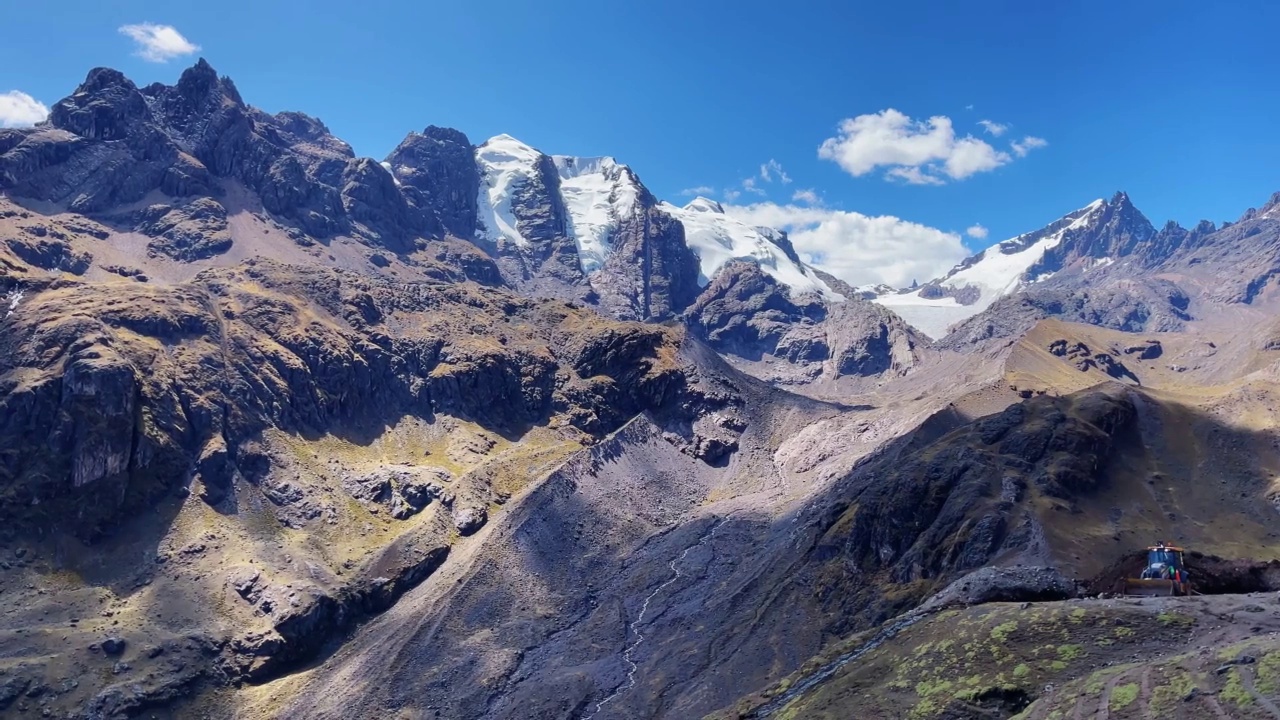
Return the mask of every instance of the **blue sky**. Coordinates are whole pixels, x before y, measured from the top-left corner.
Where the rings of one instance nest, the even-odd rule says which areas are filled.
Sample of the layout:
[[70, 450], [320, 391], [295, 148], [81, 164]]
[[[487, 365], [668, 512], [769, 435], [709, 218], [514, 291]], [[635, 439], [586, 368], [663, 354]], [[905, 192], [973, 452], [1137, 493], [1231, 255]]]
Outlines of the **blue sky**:
[[[19, 4], [7, 7], [0, 53], [0, 92], [22, 91], [47, 106], [69, 93], [92, 66], [116, 66], [139, 83], [170, 82], [200, 55], [234, 79], [247, 101], [270, 111], [297, 109], [319, 117], [360, 153], [382, 158], [408, 131], [432, 124], [459, 127], [476, 142], [505, 131], [549, 153], [614, 156], [632, 166], [656, 195], [678, 202], [684, 189], [703, 186], [740, 193], [735, 202], [804, 206], [796, 191], [811, 188], [824, 207], [897, 218], [956, 234], [972, 249], [1038, 227], [1070, 210], [1123, 188], [1154, 222], [1233, 219], [1280, 188], [1279, 93], [1280, 53], [1274, 48], [1280, 5], [1268, 2], [1106, 1], [929, 3], [801, 2], [418, 2], [368, 1], [165, 3], [132, 1]], [[136, 54], [136, 42], [118, 29], [142, 23], [170, 25], [200, 51], [156, 63]], [[774, 160], [791, 182], [772, 170], [766, 183], [760, 166]], [[990, 229], [985, 239], [963, 236], [974, 223]], [[984, 119], [1008, 128], [996, 136], [978, 124]], [[928, 122], [930, 118], [949, 118], [950, 131]]]

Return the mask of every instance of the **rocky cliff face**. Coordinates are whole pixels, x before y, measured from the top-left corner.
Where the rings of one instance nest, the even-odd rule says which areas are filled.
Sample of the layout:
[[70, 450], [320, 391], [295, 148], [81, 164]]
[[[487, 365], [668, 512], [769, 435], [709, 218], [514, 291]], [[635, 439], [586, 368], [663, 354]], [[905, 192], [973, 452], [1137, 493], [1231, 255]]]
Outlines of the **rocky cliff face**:
[[480, 178], [475, 159], [475, 149], [464, 133], [456, 130], [429, 126], [421, 133], [412, 133], [384, 160], [412, 203], [438, 218], [442, 227], [455, 237], [469, 240], [476, 236], [477, 204]]
[[612, 236], [613, 251], [601, 269], [590, 276], [591, 284], [600, 299], [601, 306], [621, 318], [657, 321], [673, 318], [691, 304], [699, 294], [697, 258], [685, 242], [683, 225], [658, 208], [656, 200], [645, 190], [640, 197], [640, 204], [635, 213], [619, 221], [618, 228]]
[[791, 382], [848, 376], [872, 376], [887, 373], [901, 375], [917, 365], [930, 344], [889, 310], [857, 298], [831, 304], [814, 295], [793, 297], [791, 291], [752, 263], [734, 262], [727, 264], [687, 311], [685, 319], [691, 330], [721, 352], [750, 361], [775, 360], [777, 369], [769, 374], [770, 379]]

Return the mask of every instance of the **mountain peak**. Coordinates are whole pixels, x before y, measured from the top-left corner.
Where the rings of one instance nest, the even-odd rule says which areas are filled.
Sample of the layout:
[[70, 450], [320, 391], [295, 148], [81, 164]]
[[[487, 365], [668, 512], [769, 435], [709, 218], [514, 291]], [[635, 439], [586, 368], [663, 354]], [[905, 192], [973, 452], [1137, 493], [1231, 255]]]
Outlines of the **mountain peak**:
[[480, 145], [483, 147], [510, 147], [528, 150], [535, 150], [531, 146], [508, 134], [504, 133], [500, 133], [490, 138]]
[[1108, 204], [1112, 206], [1132, 206], [1131, 200], [1125, 191], [1118, 190], [1112, 197]]
[[723, 206], [717, 201], [702, 196], [698, 196], [683, 207], [686, 210], [697, 212], [706, 212], [718, 214], [725, 214]]
[[112, 68], [104, 67], [98, 67], [90, 70], [85, 79], [72, 94], [77, 95], [100, 92], [113, 87], [121, 87], [129, 89], [136, 89], [136, 85], [126, 76], [121, 72]]
[[180, 77], [175, 87], [181, 95], [192, 100], [208, 96], [214, 93], [220, 93], [239, 105], [245, 105], [238, 91], [231, 79], [224, 77], [220, 78], [214, 68], [202, 57], [192, 66], [184, 71]]
[[469, 138], [462, 131], [452, 128], [429, 125], [421, 133], [422, 136], [433, 140], [469, 146], [471, 145]]
[[1264, 218], [1280, 220], [1280, 192], [1275, 192], [1259, 211], [1259, 216]]

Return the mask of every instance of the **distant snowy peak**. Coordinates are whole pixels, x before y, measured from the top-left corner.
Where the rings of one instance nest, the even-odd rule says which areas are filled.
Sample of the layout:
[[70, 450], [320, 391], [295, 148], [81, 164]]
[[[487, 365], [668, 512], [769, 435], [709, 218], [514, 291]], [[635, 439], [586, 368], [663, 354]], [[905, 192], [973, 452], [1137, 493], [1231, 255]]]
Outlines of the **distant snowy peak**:
[[815, 293], [833, 301], [844, 300], [843, 296], [834, 290], [796, 256], [785, 233], [771, 228], [753, 226], [731, 217], [718, 202], [704, 197], [698, 197], [683, 207], [663, 202], [660, 209], [680, 221], [684, 228], [686, 241], [698, 258], [700, 269], [699, 285], [706, 286], [721, 268], [730, 261], [741, 260], [755, 263], [767, 274], [790, 288], [793, 294]]
[[943, 337], [949, 327], [983, 311], [998, 299], [1048, 275], [1037, 271], [1047, 253], [1058, 247], [1067, 238], [1099, 223], [1110, 206], [1100, 199], [1067, 215], [1042, 229], [1000, 242], [960, 263], [943, 277], [911, 291], [881, 295], [874, 300], [892, 309], [912, 325], [933, 338]]
[[658, 205], [630, 168], [610, 157], [548, 156], [508, 135], [499, 135], [478, 146], [475, 152], [479, 181], [477, 208], [477, 235], [495, 244], [508, 243], [527, 252], [540, 235], [529, 230], [537, 219], [563, 215], [563, 233], [574, 240], [582, 272], [589, 277], [603, 268], [615, 249], [614, 240], [625, 222], [639, 217], [654, 205], [683, 225], [686, 242], [698, 259], [702, 287], [730, 260], [749, 260], [797, 294], [815, 293], [833, 301], [845, 299], [798, 258], [785, 233], [775, 229], [751, 226], [728, 215], [720, 203], [701, 196], [681, 208], [665, 202]]
[[552, 159], [558, 172], [560, 194], [571, 221], [570, 230], [576, 242], [583, 272], [591, 273], [603, 266], [612, 249], [611, 240], [621, 222], [642, 209], [642, 200], [647, 194], [629, 167], [617, 162], [612, 157], [582, 158], [555, 155]]

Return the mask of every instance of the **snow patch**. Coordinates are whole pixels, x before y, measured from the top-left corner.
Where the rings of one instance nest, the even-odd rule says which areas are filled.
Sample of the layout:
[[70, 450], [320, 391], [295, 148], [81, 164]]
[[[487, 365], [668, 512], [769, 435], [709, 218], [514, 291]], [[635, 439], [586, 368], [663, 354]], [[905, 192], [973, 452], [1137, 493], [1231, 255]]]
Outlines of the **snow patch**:
[[536, 175], [538, 159], [542, 156], [538, 151], [508, 135], [503, 134], [490, 139], [475, 150], [480, 174], [480, 186], [478, 200], [478, 212], [481, 234], [492, 243], [504, 238], [522, 248], [529, 244], [519, 231], [512, 209], [513, 197], [520, 187]]
[[6, 319], [13, 314], [24, 296], [24, 292], [19, 289], [10, 292], [6, 297], [8, 301], [8, 308], [5, 317]]
[[379, 164], [390, 174], [396, 186], [398, 187], [402, 184], [397, 177], [395, 172], [392, 166], [389, 162], [385, 161], [381, 161]]
[[640, 206], [640, 191], [638, 183], [629, 168], [610, 157], [584, 158], [565, 156], [552, 156], [560, 178], [560, 194], [571, 221], [571, 232], [576, 243], [583, 273], [590, 273], [601, 268], [612, 251], [612, 237], [617, 231], [622, 220], [633, 215]]
[[791, 294], [816, 293], [831, 301], [841, 301], [845, 298], [833, 290], [808, 267], [793, 261], [778, 244], [782, 239], [782, 232], [771, 228], [755, 227], [726, 215], [718, 202], [700, 196], [682, 208], [663, 202], [659, 207], [684, 225], [687, 244], [699, 258], [700, 270], [699, 284], [704, 287], [727, 262], [734, 260], [744, 260], [756, 263], [764, 272], [791, 289]]

